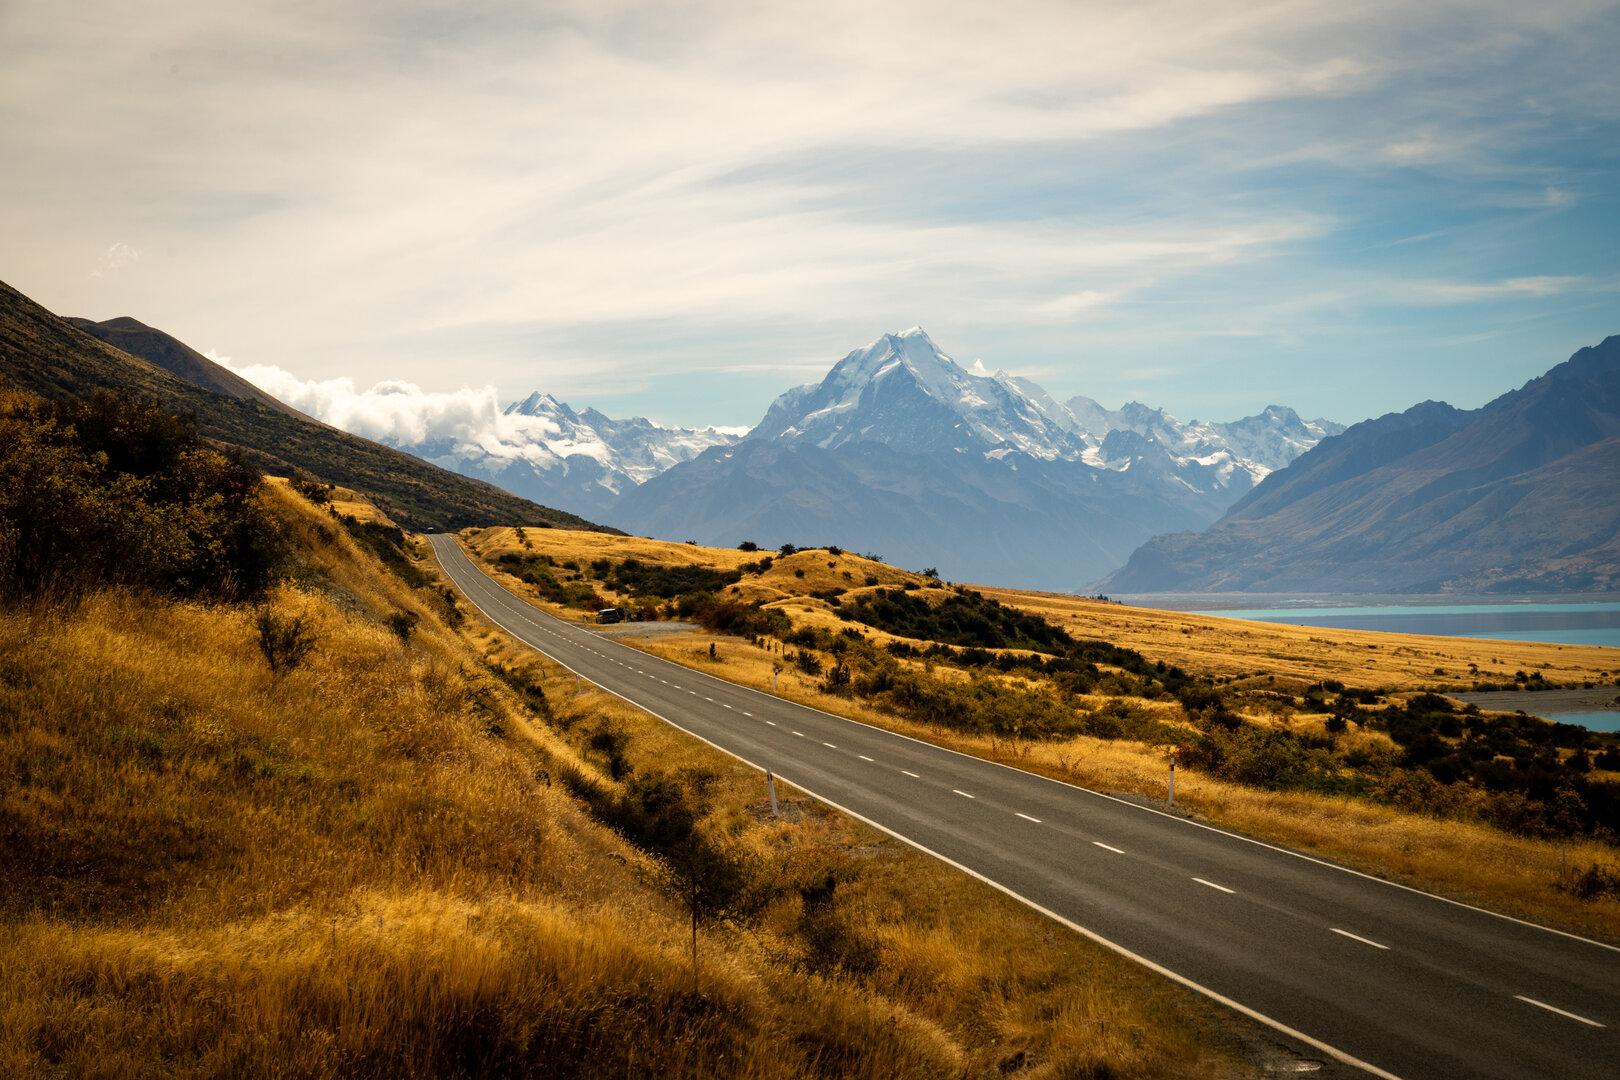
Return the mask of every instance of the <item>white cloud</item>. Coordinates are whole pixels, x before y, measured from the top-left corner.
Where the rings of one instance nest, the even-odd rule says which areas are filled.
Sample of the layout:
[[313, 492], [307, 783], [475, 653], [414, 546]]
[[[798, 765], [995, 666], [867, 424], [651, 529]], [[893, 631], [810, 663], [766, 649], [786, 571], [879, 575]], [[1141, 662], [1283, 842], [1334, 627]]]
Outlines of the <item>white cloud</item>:
[[469, 387], [450, 392], [430, 392], [406, 381], [384, 381], [360, 391], [350, 377], [325, 380], [303, 379], [275, 365], [240, 365], [211, 351], [204, 354], [284, 402], [335, 427], [389, 445], [435, 448], [435, 456], [453, 456], [458, 448], [476, 448], [496, 458], [525, 458], [539, 463], [551, 457], [538, 443], [559, 436], [560, 428], [548, 418], [505, 413], [495, 386]]
[[115, 242], [108, 247], [101, 257], [95, 269], [90, 274], [93, 279], [111, 275], [131, 264], [139, 261], [140, 253], [128, 245], [121, 242]]

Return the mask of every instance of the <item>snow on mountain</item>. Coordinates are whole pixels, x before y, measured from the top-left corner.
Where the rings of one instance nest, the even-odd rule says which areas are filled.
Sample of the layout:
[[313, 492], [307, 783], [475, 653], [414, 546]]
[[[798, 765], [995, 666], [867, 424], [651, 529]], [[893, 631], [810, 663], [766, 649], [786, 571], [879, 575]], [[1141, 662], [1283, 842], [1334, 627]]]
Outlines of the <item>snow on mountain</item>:
[[675, 465], [695, 457], [711, 446], [735, 444], [741, 436], [739, 432], [716, 429], [663, 428], [644, 418], [613, 419], [592, 408], [578, 412], [548, 394], [536, 392], [504, 409], [499, 426], [436, 446], [422, 445], [401, 447], [461, 473], [485, 479], [519, 495], [604, 519], [621, 495]]
[[938, 347], [917, 327], [884, 336], [842, 358], [820, 383], [792, 389], [777, 399], [748, 438], [806, 442], [827, 450], [866, 440], [906, 452], [957, 451], [999, 460], [1018, 453], [1044, 461], [1072, 461], [1118, 473], [1134, 467], [1164, 474], [1167, 479], [1201, 493], [1235, 498], [1342, 426], [1326, 421], [1303, 422], [1291, 409], [1275, 406], [1233, 423], [1182, 422], [1165, 411], [1132, 402], [1114, 412], [1081, 395], [1061, 404], [1033, 381], [1003, 372], [983, 376], [966, 371]]
[[[1162, 447], [1181, 468], [1212, 470], [1223, 486], [1235, 480], [1245, 488], [1257, 484], [1272, 472], [1282, 468], [1324, 438], [1343, 432], [1345, 426], [1323, 419], [1304, 421], [1290, 408], [1272, 405], [1258, 414], [1228, 423], [1192, 421], [1186, 424], [1164, 410], [1132, 402], [1113, 412], [1087, 397], [1077, 396], [1064, 405], [1089, 434], [1106, 442], [1109, 432], [1129, 431], [1142, 436]], [[1119, 467], [1120, 461], [1100, 452], [1087, 459], [1101, 467]]]
[[879, 442], [894, 449], [915, 452], [947, 450], [988, 454], [1019, 452], [1044, 460], [1078, 457], [1083, 448], [1062, 422], [1012, 382], [970, 374], [937, 348], [919, 327], [885, 336], [841, 359], [820, 383], [790, 390], [775, 401], [749, 438], [808, 442], [826, 450], [861, 441]]
[[689, 460], [711, 446], [733, 444], [741, 434], [712, 427], [697, 429], [661, 427], [644, 418], [613, 419], [591, 407], [579, 413], [549, 395], [537, 392], [507, 407], [504, 414], [541, 422], [530, 428], [547, 451], [565, 464], [573, 457], [585, 457], [594, 461], [605, 470], [601, 485], [615, 495], [640, 484], [679, 462]]

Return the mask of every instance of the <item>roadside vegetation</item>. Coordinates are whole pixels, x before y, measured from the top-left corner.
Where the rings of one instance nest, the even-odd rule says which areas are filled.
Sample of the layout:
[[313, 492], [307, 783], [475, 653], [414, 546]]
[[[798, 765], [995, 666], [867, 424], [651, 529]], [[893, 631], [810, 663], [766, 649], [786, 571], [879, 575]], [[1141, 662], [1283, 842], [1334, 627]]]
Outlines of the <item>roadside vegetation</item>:
[[[1204, 665], [1207, 647], [1187, 642], [1208, 633], [1250, 634], [1250, 624], [1129, 610], [1113, 603], [950, 586], [933, 575], [857, 565], [848, 553], [796, 548], [764, 569], [646, 610], [647, 617], [686, 615], [704, 628], [692, 634], [624, 639], [674, 660], [833, 711], [1088, 786], [1162, 798], [1172, 754], [1179, 765], [1178, 807], [1240, 830], [1344, 859], [1356, 866], [1489, 906], [1616, 938], [1620, 927], [1620, 736], [1460, 704], [1438, 691], [1467, 689], [1507, 661], [1533, 669], [1518, 684], [1584, 686], [1615, 683], [1605, 650], [1498, 642], [1463, 642], [1344, 632], [1350, 642], [1282, 635], [1260, 648], [1221, 650], [1221, 664]], [[618, 604], [616, 560], [599, 557], [594, 567], [567, 554], [585, 538], [553, 535], [534, 553], [577, 568], [577, 583]], [[670, 544], [669, 558], [722, 571], [740, 566], [738, 553]], [[512, 539], [506, 529], [471, 534], [472, 546], [497, 568]], [[653, 541], [636, 541], [642, 565], [658, 559]], [[1355, 684], [1326, 673], [1349, 671], [1378, 678]], [[1466, 679], [1446, 682], [1437, 654]], [[1112, 641], [1097, 634], [1104, 624], [1128, 631]], [[1272, 671], [1269, 653], [1287, 660]]]
[[[786, 790], [773, 819], [758, 775], [558, 670], [462, 609], [424, 546], [351, 493], [305, 479], [266, 483], [245, 470], [238, 502], [204, 499], [225, 537], [249, 526], [274, 540], [260, 576], [161, 573], [136, 580], [94, 559], [43, 579], [17, 577], [0, 603], [0, 1047], [0, 1074], [9, 1077], [620, 1077], [1225, 1077], [1258, 1073], [1225, 1048], [1266, 1043], [1188, 994], [1056, 927], [984, 886]], [[7, 472], [0, 524], [18, 536], [18, 507], [72, 509], [51, 519], [90, 529], [96, 505], [167, 536], [155, 474], [110, 468], [27, 400], [8, 399], [3, 453], [20, 446], [51, 467]], [[151, 422], [140, 436], [189, 447], [185, 425]], [[184, 546], [157, 547], [159, 567], [199, 565]]]

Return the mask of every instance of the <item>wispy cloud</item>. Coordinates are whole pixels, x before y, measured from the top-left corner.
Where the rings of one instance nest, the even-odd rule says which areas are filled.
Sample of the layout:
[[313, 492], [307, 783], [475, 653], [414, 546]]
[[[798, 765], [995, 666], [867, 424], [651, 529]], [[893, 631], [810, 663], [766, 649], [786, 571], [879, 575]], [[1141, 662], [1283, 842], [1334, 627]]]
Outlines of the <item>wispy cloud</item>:
[[1512, 298], [1547, 297], [1565, 293], [1584, 282], [1580, 276], [1543, 276], [1514, 278], [1503, 281], [1473, 284], [1451, 283], [1428, 283], [1420, 286], [1419, 291], [1430, 297], [1449, 302], [1477, 302]]
[[[288, 0], [51, 3], [25, 0], [0, 9], [8, 62], [0, 69], [0, 214], [13, 282], [67, 312], [132, 315], [239, 356], [377, 385], [396, 381], [447, 393], [462, 383], [551, 388], [637, 387], [657, 401], [675, 371], [806, 372], [880, 332], [917, 322], [997, 366], [1057, 371], [1054, 393], [1110, 377], [1200, 325], [1263, 326], [1266, 338], [1230, 340], [1253, 351], [1344, 340], [1342, 325], [1369, 322], [1367, 307], [1325, 323], [1315, 297], [1332, 294], [1342, 308], [1387, 302], [1357, 280], [1442, 282], [1408, 293], [1449, 319], [1462, 301], [1556, 298], [1561, 282], [1610, 274], [1617, 256], [1570, 250], [1569, 260], [1524, 257], [1537, 237], [1507, 234], [1514, 214], [1589, 214], [1586, 236], [1613, 219], [1614, 164], [1577, 151], [1620, 126], [1611, 73], [1617, 6], [1605, 0], [1374, 2], [1351, 6], [1321, 0], [1097, 2], [928, 0], [653, 3], [619, 0], [313, 6]], [[1394, 257], [1423, 263], [1366, 265], [1367, 253], [1424, 234]], [[143, 258], [105, 266], [109, 235]], [[1447, 286], [1465, 265], [1489, 284]]]

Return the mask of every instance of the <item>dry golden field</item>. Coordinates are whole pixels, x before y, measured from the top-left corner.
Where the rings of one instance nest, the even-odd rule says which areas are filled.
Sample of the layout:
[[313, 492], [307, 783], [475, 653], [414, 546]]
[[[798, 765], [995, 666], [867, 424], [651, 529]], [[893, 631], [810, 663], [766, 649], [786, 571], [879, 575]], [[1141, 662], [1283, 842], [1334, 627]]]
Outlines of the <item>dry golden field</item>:
[[[1590, 839], [1569, 842], [1521, 837], [1479, 824], [1436, 818], [1354, 798], [1259, 790], [1183, 770], [1177, 774], [1177, 804], [1215, 824], [1328, 857], [1379, 875], [1483, 906], [1620, 941], [1620, 904], [1611, 899], [1581, 900], [1563, 888], [1562, 867], [1616, 866], [1620, 856], [1611, 845]], [[1480, 676], [1512, 679], [1516, 670], [1537, 670], [1554, 682], [1612, 678], [1613, 651], [1591, 648], [1288, 627], [1139, 609], [1084, 598], [981, 587], [983, 595], [1046, 616], [1078, 637], [1104, 639], [1190, 670], [1303, 686], [1326, 678], [1366, 687], [1406, 690], [1446, 683], [1435, 667], [1466, 674], [1469, 662], [1480, 664]], [[783, 663], [781, 642], [753, 643], [696, 629], [678, 634], [620, 634], [617, 639], [732, 682], [779, 694], [814, 707], [1098, 790], [1162, 800], [1168, 773], [1168, 747], [1087, 737], [1044, 742], [973, 736], [904, 720], [854, 699], [823, 692], [820, 680]], [[797, 625], [843, 628], [830, 606], [807, 593], [841, 586], [857, 594], [868, 564], [813, 550], [782, 559], [761, 579], [744, 578], [741, 591], [757, 579], [774, 591], [760, 598], [789, 613]], [[510, 530], [490, 529], [463, 535], [469, 549], [489, 561], [508, 551], [526, 550], [586, 565], [594, 558], [625, 558], [590, 534], [526, 531], [531, 547], [524, 550]], [[635, 558], [732, 568], [759, 558], [760, 554], [633, 539]], [[1286, 709], [1245, 714], [1250, 721], [1321, 733], [1324, 716]], [[1132, 703], [1173, 723], [1181, 714], [1174, 700]], [[1390, 740], [1380, 732], [1358, 731], [1345, 738], [1388, 748]], [[521, 593], [529, 587], [486, 563], [486, 571]], [[884, 584], [921, 579], [890, 567]], [[866, 638], [882, 645], [891, 635], [863, 627]], [[933, 668], [935, 677], [967, 678], [953, 668]], [[580, 612], [538, 604], [565, 617], [579, 618]], [[796, 565], [807, 569], [803, 579], [791, 576]], [[848, 565], [855, 584], [840, 575]]]
[[1410, 635], [1280, 625], [1139, 608], [1072, 596], [984, 587], [979, 591], [1004, 603], [1043, 615], [1078, 636], [1103, 638], [1189, 670], [1222, 675], [1269, 674], [1300, 680], [1336, 679], [1355, 686], [1403, 688], [1455, 685], [1460, 689], [1476, 679], [1511, 682], [1517, 671], [1540, 671], [1547, 680], [1559, 682], [1611, 679], [1620, 674], [1620, 652], [1598, 647]]
[[[1228, 1077], [1261, 1075], [1266, 1042], [1190, 995], [1057, 928], [980, 884], [797, 797], [772, 821], [757, 775], [597, 691], [574, 695], [572, 679], [471, 616], [452, 630], [438, 586], [412, 590], [359, 548], [333, 519], [281, 486], [266, 494], [296, 538], [302, 565], [266, 606], [312, 633], [313, 651], [277, 675], [264, 662], [252, 608], [175, 602], [116, 592], [0, 610], [0, 928], [0, 1075], [8, 1077], [418, 1077], [500, 1075], [555, 1077]], [[665, 865], [601, 824], [569, 785], [584, 783], [608, 799], [661, 771], [702, 805], [702, 829], [752, 873], [753, 910], [702, 925], [693, 971], [687, 911]], [[598, 747], [605, 731], [622, 752], [625, 779], [610, 779]]]

